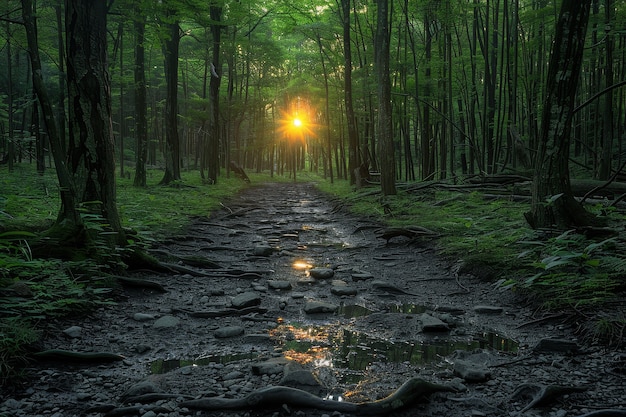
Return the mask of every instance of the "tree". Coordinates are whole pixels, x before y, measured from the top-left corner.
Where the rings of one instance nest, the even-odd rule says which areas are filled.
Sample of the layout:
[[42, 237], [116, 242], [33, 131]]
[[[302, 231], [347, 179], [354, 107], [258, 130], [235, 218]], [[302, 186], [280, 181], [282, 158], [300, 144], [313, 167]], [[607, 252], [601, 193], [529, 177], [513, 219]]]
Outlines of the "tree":
[[380, 149], [379, 153], [380, 161], [381, 183], [381, 190], [384, 195], [396, 195], [395, 178], [395, 161], [392, 122], [391, 95], [391, 87], [389, 63], [390, 58], [389, 23], [389, 0], [377, 0], [376, 2], [378, 7], [375, 43], [375, 64], [378, 87], [378, 127], [377, 132]]
[[31, 62], [33, 86], [42, 110], [44, 123], [48, 134], [50, 145], [59, 184], [61, 207], [54, 226], [51, 230], [53, 230], [58, 226], [64, 225], [68, 230], [67, 237], [72, 236], [74, 231], [84, 227], [77, 206], [77, 196], [74, 183], [66, 161], [64, 144], [58, 130], [51, 101], [42, 76], [42, 67], [37, 36], [37, 23], [33, 11], [32, 0], [22, 0], [22, 15], [27, 38], [29, 55]]
[[360, 163], [358, 144], [358, 134], [354, 110], [352, 87], [352, 61], [350, 13], [350, 0], [341, 0], [340, 16], [342, 24], [343, 32], [344, 62], [344, 95], [347, 124], [349, 156], [348, 168], [349, 172], [350, 184], [356, 184], [356, 177], [355, 173]]
[[67, 77], [69, 109], [69, 133], [68, 164], [74, 180], [77, 199], [91, 213], [101, 217], [101, 222], [114, 233], [109, 235], [111, 244], [126, 245], [125, 237], [116, 204], [115, 160], [111, 112], [111, 86], [107, 60], [107, 4], [99, 0], [66, 0], [66, 12], [65, 23], [67, 38]]
[[568, 162], [570, 154], [571, 128], [576, 95], [582, 64], [586, 32], [592, 0], [563, 0], [557, 22], [548, 71], [545, 97], [543, 108], [540, 134], [534, 168], [531, 211], [526, 214], [526, 219], [533, 228], [553, 227], [566, 228], [593, 224], [598, 221], [574, 198], [571, 188]]
[[148, 149], [148, 141], [147, 106], [146, 87], [145, 64], [145, 48], [144, 46], [146, 17], [140, 3], [136, 3], [134, 17], [135, 43], [134, 83], [135, 107], [136, 157], [136, 167], [134, 181], [134, 185], [138, 187], [145, 187], [147, 182], [146, 175], [146, 165]]
[[178, 132], [178, 67], [180, 36], [180, 29], [178, 21], [173, 10], [168, 8], [166, 14], [166, 22], [167, 36], [163, 44], [164, 63], [167, 93], [166, 98], [165, 122], [166, 130], [165, 159], [165, 172], [160, 184], [168, 184], [181, 179], [180, 166], [180, 142]]
[[210, 27], [213, 40], [213, 48], [211, 68], [211, 77], [209, 83], [209, 92], [210, 108], [209, 125], [210, 135], [208, 140], [207, 157], [207, 175], [210, 182], [216, 183], [220, 168], [219, 163], [220, 124], [219, 121], [219, 92], [221, 81], [221, 64], [220, 53], [222, 25], [222, 7], [214, 2], [209, 6], [211, 23]]

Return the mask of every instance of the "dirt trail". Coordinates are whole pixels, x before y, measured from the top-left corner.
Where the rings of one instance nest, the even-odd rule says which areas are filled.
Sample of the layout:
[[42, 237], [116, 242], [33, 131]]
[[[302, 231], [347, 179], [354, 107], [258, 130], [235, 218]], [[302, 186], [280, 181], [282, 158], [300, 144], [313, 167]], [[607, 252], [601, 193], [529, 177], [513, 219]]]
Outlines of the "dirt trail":
[[458, 268], [438, 258], [428, 239], [391, 238], [389, 242], [376, 237], [381, 226], [346, 213], [310, 184], [264, 184], [248, 189], [210, 218], [197, 219], [185, 236], [173, 238], [154, 248], [155, 256], [172, 263], [177, 272], [162, 274], [137, 274], [133, 277], [158, 282], [166, 291], [126, 287], [117, 306], [100, 309], [88, 318], [50, 324], [45, 348], [82, 352], [103, 352], [124, 355], [124, 360], [96, 364], [75, 362], [70, 358], [43, 361], [32, 366], [32, 382], [0, 401], [0, 416], [82, 416], [127, 415], [175, 417], [188, 415], [233, 416], [324, 416], [346, 414], [302, 408], [295, 404], [278, 404], [274, 407], [224, 411], [192, 411], [182, 402], [192, 398], [241, 398], [270, 385], [292, 386], [328, 398], [353, 402], [374, 401], [391, 393], [412, 377], [452, 387], [458, 392], [433, 394], [430, 399], [392, 413], [396, 416], [576, 416], [600, 409], [615, 409], [626, 404], [625, 373], [626, 353], [579, 345], [567, 326], [549, 321], [526, 325], [533, 319], [532, 312], [518, 306], [510, 293], [501, 293], [476, 277], [455, 274]]

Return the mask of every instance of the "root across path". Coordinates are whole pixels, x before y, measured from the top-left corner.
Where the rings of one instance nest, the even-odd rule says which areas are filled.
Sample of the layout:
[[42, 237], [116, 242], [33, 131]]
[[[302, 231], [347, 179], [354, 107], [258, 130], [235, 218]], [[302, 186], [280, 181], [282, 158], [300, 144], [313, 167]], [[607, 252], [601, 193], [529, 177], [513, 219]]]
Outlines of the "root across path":
[[551, 417], [624, 415], [626, 352], [578, 342], [566, 314], [541, 317], [518, 303], [513, 293], [498, 290], [480, 277], [459, 274], [454, 261], [441, 258], [433, 244], [437, 234], [421, 227], [417, 218], [411, 228], [393, 229], [364, 217], [353, 216], [309, 183], [276, 183], [251, 186], [209, 217], [194, 219], [186, 232], [155, 243], [149, 252], [169, 267], [161, 272], [137, 271], [121, 279], [114, 305], [107, 305], [89, 315], [49, 322], [40, 355], [34, 355], [27, 382], [1, 393], [0, 414], [21, 417], [44, 416], [142, 416], [165, 417], [198, 416], [242, 417], [387, 415], [400, 417], [419, 416], [506, 416]]

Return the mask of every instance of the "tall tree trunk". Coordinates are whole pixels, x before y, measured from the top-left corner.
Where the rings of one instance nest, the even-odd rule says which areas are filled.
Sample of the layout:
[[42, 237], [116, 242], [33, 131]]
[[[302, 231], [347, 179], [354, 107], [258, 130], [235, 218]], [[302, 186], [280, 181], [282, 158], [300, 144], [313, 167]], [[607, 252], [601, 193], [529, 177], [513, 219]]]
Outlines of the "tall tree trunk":
[[146, 164], [148, 153], [148, 133], [147, 110], [146, 77], [145, 79], [145, 50], [144, 46], [146, 17], [140, 5], [136, 3], [134, 24], [135, 34], [134, 93], [135, 97], [134, 104], [135, 108], [136, 158], [134, 182], [134, 186], [139, 187], [145, 187], [147, 184]]
[[571, 189], [568, 162], [569, 158], [571, 123], [582, 62], [586, 31], [588, 24], [591, 0], [563, 0], [557, 23], [547, 76], [546, 92], [541, 121], [541, 130], [534, 168], [531, 211], [524, 216], [533, 228], [557, 227], [564, 228], [594, 224], [596, 218], [584, 209], [574, 197]]
[[384, 195], [396, 195], [395, 178], [396, 173], [392, 122], [391, 91], [390, 70], [389, 7], [389, 0], [377, 0], [377, 25], [375, 43], [375, 64], [378, 87], [378, 133], [381, 180], [381, 190]]
[[66, 0], [66, 25], [68, 60], [67, 70], [68, 74], [69, 110], [70, 129], [69, 133], [68, 162], [76, 187], [76, 197], [93, 213], [102, 217], [102, 223], [116, 234], [110, 236], [111, 243], [119, 245], [126, 244], [116, 203], [116, 192], [113, 130], [112, 132], [110, 74], [108, 73], [106, 31], [107, 5], [99, 0]]
[[[612, 174], [613, 146], [614, 139], [613, 116], [613, 90], [608, 90], [604, 97], [602, 118], [603, 122], [601, 145], [601, 154], [598, 177], [601, 179], [606, 180], [610, 178]], [[613, 8], [611, 0], [604, 0], [605, 16], [605, 28], [606, 26], [605, 41], [606, 59], [604, 71], [605, 89], [610, 87], [614, 84], [613, 67], [613, 48], [614, 50], [613, 34], [610, 28], [613, 22]]]
[[[353, 102], [352, 83], [352, 62], [350, 4], [350, 0], [341, 0], [341, 18], [343, 33], [344, 63], [344, 97], [347, 123], [348, 141], [349, 153], [348, 151], [349, 162], [348, 162], [350, 174], [350, 184], [356, 184], [355, 170], [361, 165], [358, 142], [358, 134]], [[332, 160], [330, 154], [330, 146], [329, 148], [329, 165], [332, 166]], [[365, 159], [368, 156], [364, 155]]]
[[61, 206], [55, 224], [57, 225], [64, 224], [78, 228], [82, 226], [82, 221], [77, 206], [77, 196], [74, 183], [66, 162], [65, 145], [59, 135], [52, 105], [42, 77], [42, 68], [37, 37], [37, 26], [33, 11], [32, 0], [22, 0], [22, 14], [25, 27], [32, 70], [33, 88], [37, 96], [42, 110], [44, 123], [49, 137], [50, 146], [59, 183]]
[[212, 4], [210, 6], [210, 17], [212, 21], [211, 28], [211, 32], [213, 40], [213, 48], [211, 68], [211, 76], [209, 84], [209, 98], [210, 104], [209, 127], [209, 133], [207, 155], [207, 174], [209, 182], [210, 181], [216, 184], [220, 169], [219, 146], [220, 141], [219, 104], [219, 91], [221, 80], [221, 61], [220, 57], [221, 35], [222, 27], [221, 23], [222, 7]]
[[167, 184], [181, 179], [180, 166], [180, 141], [178, 133], [178, 64], [180, 37], [178, 21], [168, 23], [169, 38], [164, 42], [164, 48], [166, 87], [167, 92], [166, 97], [165, 123], [166, 127], [165, 160], [165, 172], [160, 184]]

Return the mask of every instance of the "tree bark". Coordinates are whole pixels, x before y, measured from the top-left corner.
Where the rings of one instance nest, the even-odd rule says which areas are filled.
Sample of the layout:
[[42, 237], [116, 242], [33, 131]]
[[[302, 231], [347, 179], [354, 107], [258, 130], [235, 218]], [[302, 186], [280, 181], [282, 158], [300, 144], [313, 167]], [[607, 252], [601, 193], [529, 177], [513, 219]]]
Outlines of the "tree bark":
[[82, 220], [78, 212], [75, 186], [66, 162], [65, 151], [65, 146], [59, 133], [54, 115], [53, 107], [42, 77], [42, 70], [37, 35], [37, 26], [33, 11], [32, 0], [22, 0], [22, 12], [28, 44], [28, 52], [31, 60], [33, 87], [42, 110], [44, 123], [49, 137], [50, 146], [59, 183], [61, 206], [55, 224], [65, 223], [75, 227], [82, 226]]
[[[180, 168], [180, 144], [178, 132], [178, 65], [180, 33], [178, 21], [167, 23], [168, 29], [168, 39], [165, 40], [163, 51], [164, 55], [164, 63], [166, 82], [166, 95], [165, 126], [166, 132], [165, 155], [165, 172], [160, 184], [168, 184], [181, 179]], [[167, 16], [171, 19], [173, 16]]]
[[380, 159], [381, 185], [381, 190], [384, 195], [396, 195], [395, 178], [395, 162], [392, 120], [391, 97], [391, 87], [389, 63], [390, 57], [389, 24], [389, 0], [376, 0], [378, 8], [377, 15], [377, 25], [375, 43], [375, 59], [378, 88], [378, 137], [380, 149], [379, 154]]
[[147, 103], [145, 71], [145, 50], [144, 46], [145, 32], [145, 15], [139, 4], [136, 4], [134, 25], [135, 33], [135, 62], [134, 69], [135, 119], [136, 141], [136, 165], [134, 181], [134, 186], [139, 187], [145, 187], [147, 184], [146, 171], [146, 165], [148, 148], [147, 123]]
[[66, 27], [68, 60], [67, 64], [69, 109], [69, 133], [68, 162], [76, 189], [76, 196], [89, 212], [100, 217], [102, 224], [115, 233], [110, 236], [110, 244], [126, 245], [125, 235], [122, 229], [116, 202], [116, 193], [114, 147], [111, 112], [111, 87], [107, 59], [107, 5], [99, 0], [66, 0]]
[[591, 0], [563, 0], [558, 19], [548, 72], [540, 135], [534, 168], [531, 211], [525, 215], [532, 228], [556, 227], [566, 228], [596, 224], [597, 220], [575, 200], [571, 188], [568, 161], [569, 157], [571, 124], [577, 88], [581, 69], [585, 38], [591, 4]]
[[220, 57], [221, 35], [222, 27], [221, 23], [222, 8], [214, 4], [210, 4], [210, 17], [212, 21], [211, 28], [211, 32], [213, 40], [213, 48], [211, 70], [211, 77], [209, 83], [209, 94], [210, 108], [209, 125], [210, 135], [208, 139], [207, 158], [207, 174], [209, 181], [216, 184], [220, 169], [219, 148], [220, 138], [219, 109], [219, 90], [221, 82], [221, 62]]
[[[348, 169], [350, 177], [350, 184], [356, 184], [356, 179], [355, 172], [361, 164], [359, 155], [358, 134], [353, 102], [352, 83], [352, 57], [351, 40], [350, 9], [350, 0], [341, 0], [341, 17], [343, 32], [344, 62], [344, 98], [346, 110], [349, 155]], [[330, 158], [328, 163], [332, 165]], [[366, 166], [370, 164], [366, 161]], [[363, 158], [367, 158], [366, 154]]]

